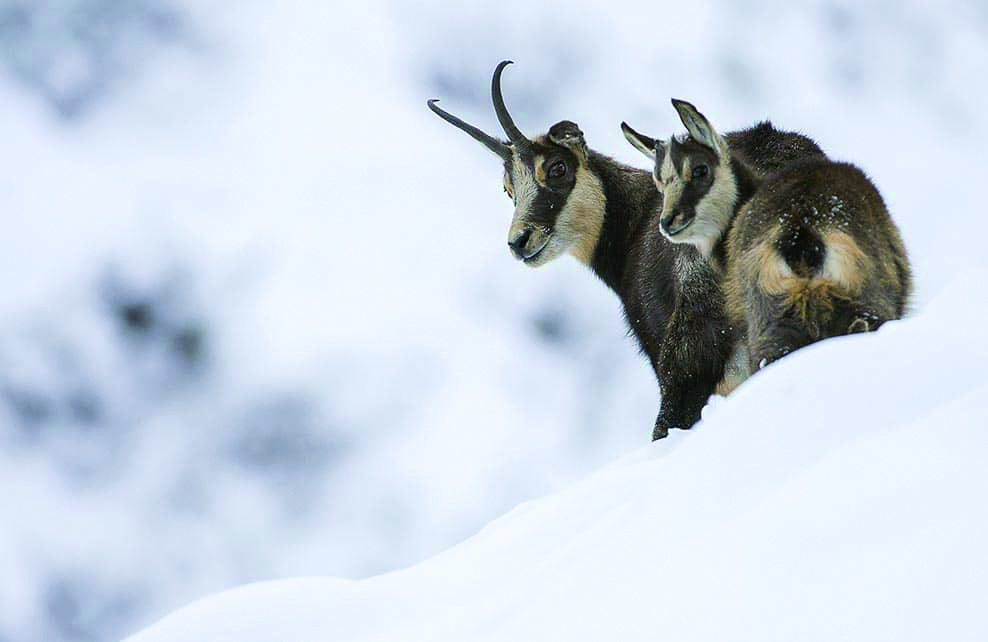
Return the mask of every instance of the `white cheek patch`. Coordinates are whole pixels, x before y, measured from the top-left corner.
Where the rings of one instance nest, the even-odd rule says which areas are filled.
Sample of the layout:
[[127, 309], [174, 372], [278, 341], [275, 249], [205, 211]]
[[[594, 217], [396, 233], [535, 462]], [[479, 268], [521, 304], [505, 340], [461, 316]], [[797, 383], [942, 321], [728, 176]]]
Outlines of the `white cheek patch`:
[[508, 234], [509, 242], [529, 227], [529, 219], [534, 201], [538, 192], [538, 186], [533, 174], [526, 164], [516, 156], [513, 161], [512, 170], [513, 198], [515, 206], [512, 220]]
[[528, 214], [538, 192], [538, 187], [534, 175], [525, 163], [521, 159], [516, 156], [513, 161], [512, 182], [514, 190], [515, 211], [514, 218], [515, 222]]
[[671, 159], [671, 142], [666, 147], [665, 153], [661, 162], [659, 173], [660, 180], [664, 185], [668, 184], [675, 179], [676, 175], [675, 169]]
[[590, 265], [598, 242], [603, 224], [606, 199], [601, 181], [598, 177], [581, 166], [577, 166], [574, 186], [567, 198], [565, 205], [556, 220], [555, 228], [556, 234], [564, 248], [583, 263]]
[[679, 203], [684, 186], [682, 181], [677, 174], [671, 158], [671, 143], [666, 146], [666, 150], [659, 169], [659, 173], [662, 184], [659, 188], [663, 196], [663, 201], [662, 216], [664, 217], [671, 213]]
[[698, 247], [704, 257], [710, 256], [717, 242], [727, 229], [738, 197], [737, 184], [728, 162], [722, 161], [719, 165], [715, 174], [713, 183], [707, 193], [696, 206], [696, 219], [689, 229], [689, 241]]
[[[663, 205], [662, 214], [663, 218], [671, 214], [674, 209], [678, 206], [684, 186], [683, 182], [675, 179], [671, 182], [663, 187]], [[678, 235], [674, 242], [682, 242]]]
[[663, 197], [662, 217], [668, 216], [678, 204], [683, 190], [683, 185], [677, 174], [673, 163], [671, 159], [671, 141], [670, 144], [665, 146], [665, 152], [657, 168], [656, 174], [659, 178], [660, 185], [658, 187]]

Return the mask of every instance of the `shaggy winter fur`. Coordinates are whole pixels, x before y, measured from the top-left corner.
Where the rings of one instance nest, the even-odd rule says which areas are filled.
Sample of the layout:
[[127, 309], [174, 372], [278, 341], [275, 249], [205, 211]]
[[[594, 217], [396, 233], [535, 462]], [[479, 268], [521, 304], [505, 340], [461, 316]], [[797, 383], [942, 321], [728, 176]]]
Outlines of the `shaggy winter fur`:
[[831, 336], [876, 329], [883, 321], [903, 316], [911, 287], [910, 269], [902, 241], [876, 188], [858, 168], [813, 154], [766, 176], [748, 163], [751, 157], [728, 143], [690, 103], [672, 101], [691, 137], [656, 145], [657, 186], [664, 194], [662, 232], [673, 242], [694, 245], [722, 275], [730, 323], [746, 332], [749, 365], [753, 370], [807, 344]]
[[[564, 120], [552, 126], [547, 134], [529, 140], [516, 137], [510, 144], [497, 140], [430, 104], [430, 108], [446, 121], [462, 129], [504, 160], [505, 190], [516, 205], [507, 240], [513, 254], [529, 266], [540, 266], [567, 252], [584, 262], [620, 297], [629, 326], [656, 373], [662, 393], [661, 407], [653, 429], [653, 439], [664, 437], [670, 427], [690, 428], [699, 418], [701, 409], [714, 389], [729, 391], [747, 376], [745, 348], [726, 315], [726, 303], [717, 272], [693, 247], [670, 243], [663, 235], [660, 211], [662, 200], [649, 172], [623, 165], [588, 148], [577, 124]], [[776, 130], [766, 122], [750, 129], [727, 135], [728, 141], [762, 168], [776, 169], [793, 160], [823, 153], [805, 137]], [[499, 91], [497, 70], [491, 95]]]

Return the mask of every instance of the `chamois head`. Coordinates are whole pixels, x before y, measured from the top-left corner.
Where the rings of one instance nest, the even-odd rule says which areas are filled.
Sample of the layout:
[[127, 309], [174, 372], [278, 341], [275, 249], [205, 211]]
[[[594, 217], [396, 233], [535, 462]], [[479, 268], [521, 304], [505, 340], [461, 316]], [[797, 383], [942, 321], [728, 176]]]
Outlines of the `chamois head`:
[[581, 129], [572, 121], [562, 121], [553, 125], [545, 135], [530, 140], [518, 129], [505, 107], [500, 86], [501, 71], [512, 61], [503, 61], [496, 67], [492, 81], [492, 98], [496, 116], [509, 141], [499, 140], [437, 107], [435, 98], [428, 101], [429, 108], [446, 121], [467, 133], [501, 158], [504, 164], [504, 189], [516, 207], [508, 235], [508, 246], [516, 258], [533, 267], [542, 265], [567, 251], [586, 263], [590, 263], [603, 220], [604, 194], [600, 179], [588, 169], [588, 151]]
[[736, 178], [732, 170], [730, 153], [726, 142], [703, 115], [689, 102], [673, 99], [672, 103], [689, 133], [688, 137], [672, 136], [668, 142], [657, 141], [639, 133], [623, 122], [622, 129], [628, 141], [637, 149], [656, 162], [653, 176], [656, 186], [663, 196], [663, 207], [660, 222], [662, 233], [672, 242], [694, 244], [704, 256], [709, 256], [714, 246], [729, 224], [738, 195]]

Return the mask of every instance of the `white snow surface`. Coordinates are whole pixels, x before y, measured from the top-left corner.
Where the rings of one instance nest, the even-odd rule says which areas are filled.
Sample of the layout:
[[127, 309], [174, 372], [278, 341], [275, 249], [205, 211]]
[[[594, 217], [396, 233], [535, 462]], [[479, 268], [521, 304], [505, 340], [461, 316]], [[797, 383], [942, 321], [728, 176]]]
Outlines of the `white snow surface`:
[[977, 325], [955, 323], [985, 310], [970, 294], [988, 275], [973, 268], [913, 319], [889, 323], [875, 334], [837, 339], [801, 351], [758, 373], [733, 395], [710, 408], [699, 426], [638, 450], [559, 493], [525, 503], [452, 550], [413, 567], [365, 580], [302, 579], [253, 584], [201, 600], [132, 638], [130, 642], [217, 641], [548, 640], [907, 641], [988, 639], [984, 596], [988, 594], [988, 516], [983, 506], [988, 487], [988, 422], [984, 413], [988, 392], [988, 347]]

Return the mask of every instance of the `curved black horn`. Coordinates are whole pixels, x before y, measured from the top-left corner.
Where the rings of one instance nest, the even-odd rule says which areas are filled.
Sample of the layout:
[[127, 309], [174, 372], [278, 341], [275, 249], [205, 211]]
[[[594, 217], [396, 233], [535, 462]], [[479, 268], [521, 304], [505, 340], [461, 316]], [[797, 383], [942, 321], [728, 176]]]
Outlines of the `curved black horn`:
[[508, 161], [512, 158], [512, 151], [510, 147], [501, 141], [487, 134], [478, 128], [467, 123], [440, 108], [435, 105], [438, 99], [431, 99], [427, 101], [428, 107], [435, 113], [444, 120], [467, 133], [475, 139], [483, 144], [490, 150], [502, 158], [503, 160]]
[[513, 61], [502, 61], [495, 69], [492, 81], [492, 98], [498, 120], [509, 140], [517, 148], [526, 147], [530, 143], [514, 123], [505, 106], [500, 87], [500, 80], [503, 69]]

